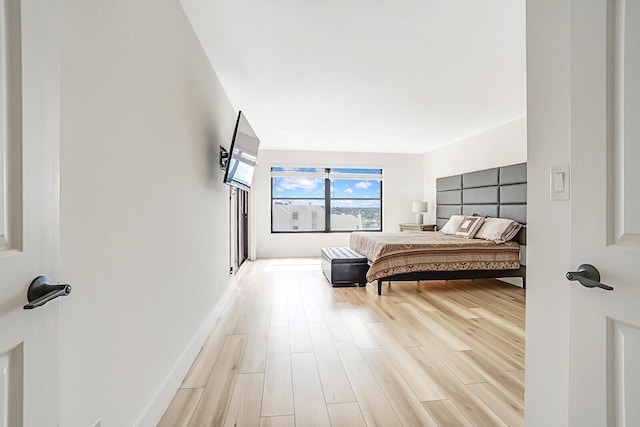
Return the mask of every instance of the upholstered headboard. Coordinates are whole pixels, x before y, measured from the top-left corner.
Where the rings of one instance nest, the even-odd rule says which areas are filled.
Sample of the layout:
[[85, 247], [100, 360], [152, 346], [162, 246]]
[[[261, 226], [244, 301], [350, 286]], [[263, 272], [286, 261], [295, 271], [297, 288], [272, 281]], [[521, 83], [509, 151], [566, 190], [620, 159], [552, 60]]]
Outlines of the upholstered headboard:
[[[451, 215], [455, 214], [488, 216], [512, 219], [526, 225], [527, 220], [526, 216], [527, 188], [527, 163], [521, 163], [513, 165], [489, 169], [436, 179], [436, 187], [437, 193], [436, 202], [437, 206], [436, 211], [438, 229], [442, 228]], [[526, 233], [523, 226], [523, 231], [514, 239], [522, 244], [526, 244]]]

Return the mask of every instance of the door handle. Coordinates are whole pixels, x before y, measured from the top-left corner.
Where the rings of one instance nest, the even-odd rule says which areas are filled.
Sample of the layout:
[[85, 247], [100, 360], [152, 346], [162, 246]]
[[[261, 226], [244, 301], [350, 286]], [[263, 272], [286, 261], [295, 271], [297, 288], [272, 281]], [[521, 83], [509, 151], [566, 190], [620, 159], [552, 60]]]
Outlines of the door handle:
[[51, 285], [50, 280], [47, 276], [37, 276], [31, 283], [28, 289], [27, 296], [29, 304], [25, 305], [22, 309], [31, 309], [39, 307], [60, 296], [68, 296], [71, 292], [71, 286], [67, 284]]
[[614, 288], [608, 285], [604, 284], [600, 282], [600, 274], [598, 270], [592, 265], [588, 264], [582, 264], [578, 266], [577, 271], [569, 272], [566, 273], [566, 278], [571, 281], [578, 281], [582, 285], [586, 287], [591, 288], [598, 287], [610, 291], [614, 289]]

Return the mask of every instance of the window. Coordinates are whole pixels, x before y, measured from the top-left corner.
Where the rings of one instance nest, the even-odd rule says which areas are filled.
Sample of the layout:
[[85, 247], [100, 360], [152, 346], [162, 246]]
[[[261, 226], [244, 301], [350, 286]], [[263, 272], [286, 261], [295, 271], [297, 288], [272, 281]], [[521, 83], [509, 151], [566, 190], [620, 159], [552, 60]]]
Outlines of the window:
[[314, 168], [292, 167], [273, 167], [271, 171], [272, 179], [272, 232], [344, 232], [360, 230], [367, 231], [382, 231], [382, 170], [362, 168]]

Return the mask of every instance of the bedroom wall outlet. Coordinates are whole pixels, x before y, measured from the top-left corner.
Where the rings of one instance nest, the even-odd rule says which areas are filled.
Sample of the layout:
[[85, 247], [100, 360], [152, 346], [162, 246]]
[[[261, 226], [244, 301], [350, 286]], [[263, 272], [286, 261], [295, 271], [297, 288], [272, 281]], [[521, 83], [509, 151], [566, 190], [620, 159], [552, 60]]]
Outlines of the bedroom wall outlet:
[[564, 201], [570, 199], [570, 167], [567, 163], [566, 165], [556, 165], [551, 168], [550, 177], [550, 199], [553, 201]]

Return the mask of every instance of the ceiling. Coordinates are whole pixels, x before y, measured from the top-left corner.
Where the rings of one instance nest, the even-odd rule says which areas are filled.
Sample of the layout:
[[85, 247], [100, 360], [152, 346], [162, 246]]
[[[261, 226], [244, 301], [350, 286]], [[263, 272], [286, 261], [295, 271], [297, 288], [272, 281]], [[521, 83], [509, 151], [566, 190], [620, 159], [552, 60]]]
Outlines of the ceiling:
[[422, 153], [526, 116], [525, 0], [180, 0], [235, 109], [243, 111], [260, 139], [262, 149], [322, 150], [368, 152]]

